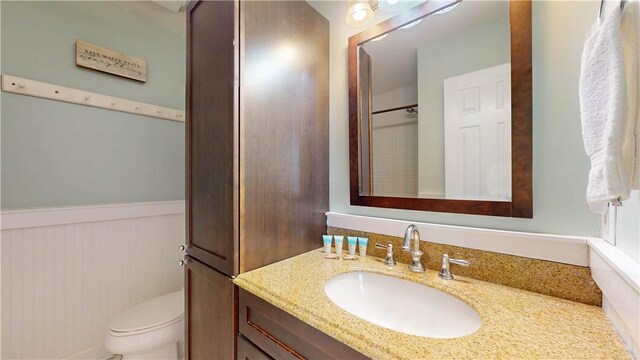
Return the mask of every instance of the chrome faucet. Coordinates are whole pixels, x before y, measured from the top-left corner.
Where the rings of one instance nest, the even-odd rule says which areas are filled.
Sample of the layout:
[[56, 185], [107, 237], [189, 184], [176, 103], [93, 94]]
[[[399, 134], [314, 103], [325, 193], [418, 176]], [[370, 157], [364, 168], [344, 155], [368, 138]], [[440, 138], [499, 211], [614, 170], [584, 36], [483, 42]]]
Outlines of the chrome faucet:
[[[425, 270], [423, 266], [420, 261], [420, 259], [423, 253], [420, 249], [419, 251], [420, 235], [416, 225], [410, 224], [406, 230], [404, 238], [404, 242], [402, 248], [403, 251], [408, 251], [412, 256], [412, 260], [409, 266], [409, 270], [413, 272], [424, 272]], [[410, 251], [411, 245], [410, 247], [412, 238], [414, 241], [414, 249]]]
[[454, 278], [449, 269], [450, 263], [451, 263], [463, 266], [469, 266], [470, 262], [466, 260], [456, 259], [450, 259], [448, 255], [449, 254], [443, 254], [442, 261], [442, 267], [438, 275], [441, 278], [446, 280], [450, 280], [454, 279]]

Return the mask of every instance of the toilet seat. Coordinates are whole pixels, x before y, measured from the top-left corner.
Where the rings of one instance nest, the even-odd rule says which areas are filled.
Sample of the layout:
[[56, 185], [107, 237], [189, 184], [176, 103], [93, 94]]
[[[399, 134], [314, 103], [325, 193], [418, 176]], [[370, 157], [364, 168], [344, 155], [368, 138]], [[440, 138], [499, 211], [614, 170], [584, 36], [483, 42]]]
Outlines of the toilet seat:
[[170, 327], [175, 324], [183, 322], [183, 318], [181, 317], [170, 322], [161, 324], [157, 326], [136, 330], [126, 331], [116, 331], [109, 328], [109, 335], [116, 337], [125, 337], [154, 332], [160, 329]]
[[184, 295], [182, 290], [176, 292], [170, 293], [153, 299], [135, 306], [123, 312], [109, 323], [109, 332], [114, 336], [127, 336], [156, 330], [161, 327], [168, 326], [182, 319], [184, 312]]
[[105, 349], [114, 354], [122, 354], [125, 359], [177, 359], [178, 343], [182, 341], [184, 336], [184, 292], [181, 290], [176, 292], [164, 295], [135, 306], [125, 311], [111, 321], [104, 342]]
[[[169, 325], [159, 326], [152, 331], [148, 330], [135, 333], [117, 333], [110, 331], [106, 334], [104, 343], [105, 349], [114, 354], [121, 354], [126, 359], [177, 359], [177, 356], [160, 356], [155, 355], [158, 351], [168, 350], [176, 355], [178, 351], [178, 343], [183, 340], [184, 330], [184, 322], [182, 318]], [[149, 353], [154, 355], [149, 357]]]

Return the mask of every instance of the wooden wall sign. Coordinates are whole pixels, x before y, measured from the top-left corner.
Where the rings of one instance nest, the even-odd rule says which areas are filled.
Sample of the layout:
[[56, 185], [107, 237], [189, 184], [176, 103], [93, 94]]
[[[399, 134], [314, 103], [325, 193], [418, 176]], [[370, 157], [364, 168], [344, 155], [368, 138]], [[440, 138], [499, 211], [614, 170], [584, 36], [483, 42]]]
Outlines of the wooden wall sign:
[[142, 59], [130, 56], [109, 49], [103, 48], [80, 40], [76, 40], [76, 65], [82, 67], [88, 68], [143, 82], [147, 81], [146, 61]]

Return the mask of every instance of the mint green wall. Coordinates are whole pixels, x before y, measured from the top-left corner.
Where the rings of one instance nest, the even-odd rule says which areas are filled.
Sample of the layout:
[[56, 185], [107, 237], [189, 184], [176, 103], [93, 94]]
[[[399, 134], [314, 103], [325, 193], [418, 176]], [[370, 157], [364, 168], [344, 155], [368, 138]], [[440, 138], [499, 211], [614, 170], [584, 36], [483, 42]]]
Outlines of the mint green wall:
[[[184, 199], [184, 124], [153, 118], [2, 92], [1, 98], [1, 196], [2, 210], [23, 208]], [[1, 1], [2, 73], [184, 110], [185, 86], [185, 37], [133, 15], [121, 7], [109, 2], [57, 2]], [[79, 39], [147, 60], [148, 80], [145, 84], [75, 66], [75, 39]]]
[[[309, 2], [331, 21], [330, 134], [330, 210], [343, 213], [447, 224], [532, 232], [595, 236], [599, 231], [599, 217], [589, 211], [585, 202], [585, 192], [589, 167], [589, 161], [583, 150], [579, 113], [578, 86], [581, 52], [585, 37], [596, 17], [599, 2], [589, 1], [533, 1], [533, 43], [534, 121], [533, 128], [534, 150], [534, 219], [520, 219], [361, 207], [351, 206], [349, 202], [347, 43], [348, 37], [362, 30], [346, 27], [344, 22], [347, 6], [347, 1], [320, 1]], [[393, 15], [378, 12], [376, 22]]]
[[502, 18], [491, 22], [480, 24], [461, 33], [456, 34], [418, 48], [417, 54], [418, 68], [418, 103], [420, 111], [420, 119], [418, 129], [419, 148], [418, 159], [419, 194], [445, 195], [444, 130], [444, 79], [504, 64], [510, 62], [510, 31], [508, 18]]

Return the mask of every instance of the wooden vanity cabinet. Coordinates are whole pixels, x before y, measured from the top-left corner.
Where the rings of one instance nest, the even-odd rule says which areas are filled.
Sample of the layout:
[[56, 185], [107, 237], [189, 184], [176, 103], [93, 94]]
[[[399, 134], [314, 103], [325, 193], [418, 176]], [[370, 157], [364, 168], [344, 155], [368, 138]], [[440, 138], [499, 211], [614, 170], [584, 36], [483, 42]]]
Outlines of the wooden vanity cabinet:
[[[187, 259], [185, 292], [186, 296], [186, 354], [193, 359], [217, 358], [222, 359], [235, 358], [239, 353], [237, 341], [237, 291], [231, 279], [241, 273], [297, 255], [321, 246], [321, 235], [325, 232], [329, 198], [328, 164], [329, 22], [305, 1], [190, 1], [187, 11], [187, 71], [186, 134], [187, 190], [186, 197]], [[228, 329], [228, 333], [220, 334], [221, 329]]]
[[276, 359], [348, 359], [352, 360], [367, 359], [364, 355], [306, 323], [245, 290], [239, 288], [239, 332], [268, 355]]

